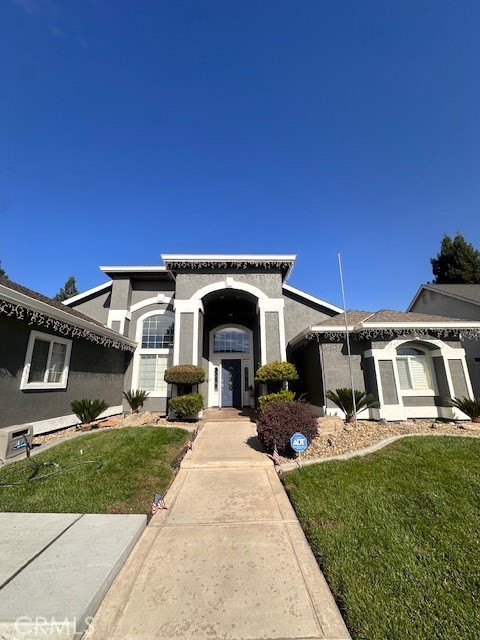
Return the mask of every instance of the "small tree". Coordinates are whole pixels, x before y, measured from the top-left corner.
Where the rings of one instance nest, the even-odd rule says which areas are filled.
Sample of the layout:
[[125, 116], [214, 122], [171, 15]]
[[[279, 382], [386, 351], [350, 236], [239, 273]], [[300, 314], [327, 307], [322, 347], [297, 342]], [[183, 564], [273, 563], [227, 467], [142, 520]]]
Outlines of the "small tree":
[[[330, 390], [326, 392], [326, 397], [337, 405], [346, 415], [345, 423], [351, 423], [355, 416], [355, 406], [357, 414], [364, 409], [375, 406], [378, 404], [372, 395], [356, 389], [354, 396], [351, 388], [338, 388], [334, 392]], [[355, 398], [355, 403], [354, 405], [353, 398]]]
[[67, 280], [63, 288], [61, 288], [59, 292], [53, 298], [55, 301], [62, 302], [78, 294], [79, 292], [76, 286], [76, 281], [74, 276], [70, 276]]
[[480, 252], [467, 242], [458, 231], [454, 239], [445, 234], [443, 237], [440, 251], [435, 258], [431, 259], [432, 270], [435, 277], [434, 284], [480, 284]]
[[269, 393], [277, 393], [281, 391], [284, 386], [284, 383], [298, 379], [298, 374], [294, 365], [288, 362], [280, 361], [273, 361], [262, 366], [257, 370], [255, 378], [256, 383], [266, 384]]

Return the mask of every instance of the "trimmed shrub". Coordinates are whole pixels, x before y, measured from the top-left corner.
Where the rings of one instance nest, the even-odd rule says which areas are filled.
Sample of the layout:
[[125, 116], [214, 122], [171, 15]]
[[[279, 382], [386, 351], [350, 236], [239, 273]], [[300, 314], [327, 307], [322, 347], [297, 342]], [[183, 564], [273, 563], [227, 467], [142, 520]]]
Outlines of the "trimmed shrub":
[[274, 402], [290, 402], [294, 401], [295, 392], [285, 389], [277, 393], [273, 393], [261, 396], [258, 399], [258, 407], [260, 411], [264, 411], [266, 407], [270, 404]]
[[198, 366], [189, 364], [182, 364], [178, 365], [175, 365], [167, 369], [164, 374], [164, 380], [168, 383], [179, 385], [188, 385], [199, 384], [205, 381], [205, 373], [204, 369]]
[[[326, 392], [326, 397], [336, 404], [345, 414], [345, 423], [351, 423], [355, 416], [352, 389], [350, 388], [339, 388], [334, 392], [330, 390]], [[359, 390], [355, 390], [355, 405], [357, 414], [364, 409], [377, 406], [379, 405], [372, 394], [367, 394], [364, 392]]]
[[124, 392], [123, 395], [125, 399], [128, 403], [131, 409], [132, 413], [138, 413], [139, 408], [143, 406], [144, 402], [149, 395], [149, 392], [144, 390], [135, 390], [131, 389], [131, 390]]
[[449, 405], [459, 409], [469, 417], [470, 417], [473, 422], [478, 423], [480, 422], [480, 398], [472, 398], [465, 397], [461, 398], [455, 398], [449, 399]]
[[197, 414], [203, 409], [204, 403], [203, 395], [199, 393], [192, 393], [190, 394], [177, 396], [170, 398], [169, 407], [175, 414], [176, 418], [181, 419]]
[[275, 442], [279, 453], [287, 454], [292, 454], [293, 451], [290, 446], [290, 439], [294, 433], [299, 432], [304, 435], [309, 443], [317, 434], [317, 420], [315, 416], [305, 403], [296, 401], [292, 402], [274, 402], [268, 405], [265, 410], [261, 413], [257, 421], [257, 431], [259, 439], [269, 451], [273, 450]]
[[102, 400], [96, 399], [82, 399], [82, 400], [71, 401], [71, 407], [73, 412], [78, 418], [82, 424], [87, 424], [93, 422], [101, 413], [107, 409], [109, 405]]
[[273, 361], [262, 366], [256, 371], [255, 382], [258, 383], [266, 384], [269, 392], [271, 393], [278, 392], [282, 389], [283, 383], [299, 379], [298, 378], [298, 374], [294, 365], [288, 362], [280, 361]]

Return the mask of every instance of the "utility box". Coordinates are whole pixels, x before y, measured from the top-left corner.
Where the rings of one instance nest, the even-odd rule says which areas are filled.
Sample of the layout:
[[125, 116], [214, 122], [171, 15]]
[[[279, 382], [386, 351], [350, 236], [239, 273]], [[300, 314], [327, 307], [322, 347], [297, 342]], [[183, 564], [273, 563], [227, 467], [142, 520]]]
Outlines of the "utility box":
[[3, 461], [13, 458], [26, 453], [27, 449], [27, 444], [31, 445], [33, 437], [33, 430], [32, 425], [18, 425], [5, 428], [0, 428], [0, 460]]

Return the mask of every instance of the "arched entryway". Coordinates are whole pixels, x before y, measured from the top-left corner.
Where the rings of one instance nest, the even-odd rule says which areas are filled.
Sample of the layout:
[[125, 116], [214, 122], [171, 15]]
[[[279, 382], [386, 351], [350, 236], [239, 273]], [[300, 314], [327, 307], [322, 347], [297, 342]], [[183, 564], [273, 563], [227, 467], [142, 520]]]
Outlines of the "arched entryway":
[[250, 389], [254, 384], [254, 374], [259, 358], [260, 345], [259, 334], [260, 330], [257, 300], [249, 293], [238, 290], [221, 290], [207, 295], [203, 300], [203, 359], [208, 368], [208, 387], [207, 391], [208, 407], [238, 407], [249, 406], [251, 397]]

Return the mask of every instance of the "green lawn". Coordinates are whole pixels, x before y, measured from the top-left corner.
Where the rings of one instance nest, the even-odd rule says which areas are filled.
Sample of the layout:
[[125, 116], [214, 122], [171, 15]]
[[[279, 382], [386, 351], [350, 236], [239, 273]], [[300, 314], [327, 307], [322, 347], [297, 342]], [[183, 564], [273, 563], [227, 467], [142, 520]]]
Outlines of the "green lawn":
[[480, 637], [480, 440], [467, 438], [416, 437], [405, 439], [367, 457], [312, 465], [284, 475], [285, 486], [314, 552], [340, 607], [353, 638], [358, 640], [470, 640]]
[[[76, 463], [93, 460], [104, 464], [83, 464], [75, 466], [51, 477], [32, 482], [27, 482], [15, 487], [0, 487], [0, 511], [33, 512], [120, 513], [149, 513], [154, 491], [165, 492], [174, 476], [173, 464], [182, 456], [189, 436], [188, 432], [177, 428], [155, 427], [134, 427], [91, 433], [58, 445], [36, 456], [32, 456], [31, 460], [41, 464], [37, 477], [47, 474]], [[0, 484], [29, 478], [32, 466], [24, 459], [0, 469]], [[59, 468], [47, 463], [57, 463]]]

